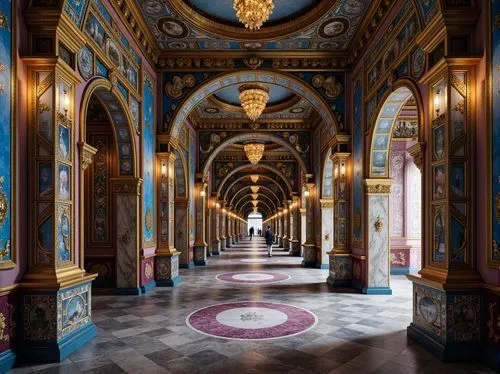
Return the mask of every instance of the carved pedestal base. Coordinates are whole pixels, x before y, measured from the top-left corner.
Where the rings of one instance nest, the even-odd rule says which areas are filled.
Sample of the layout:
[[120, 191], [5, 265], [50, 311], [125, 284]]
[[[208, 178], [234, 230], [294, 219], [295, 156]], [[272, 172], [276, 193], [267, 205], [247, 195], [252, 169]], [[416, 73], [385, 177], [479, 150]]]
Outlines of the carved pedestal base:
[[84, 278], [81, 282], [69, 288], [51, 291], [44, 291], [26, 290], [22, 296], [22, 327], [20, 331], [23, 331], [22, 340], [19, 345], [22, 361], [53, 362], [61, 362], [72, 353], [96, 336], [96, 328], [91, 319], [91, 284], [94, 276]]
[[207, 264], [207, 260], [206, 251], [207, 247], [204, 245], [197, 245], [195, 244], [193, 248], [194, 254], [194, 262], [195, 266], [206, 266]]
[[211, 245], [211, 255], [219, 255], [220, 253], [221, 248], [221, 244], [219, 240], [217, 239], [218, 240], [214, 240]]
[[289, 248], [291, 252], [290, 255], [292, 256], [299, 257], [302, 255], [301, 250], [301, 246], [299, 241], [297, 240], [291, 239], [290, 242]]
[[436, 288], [421, 278], [413, 276], [408, 276], [413, 282], [413, 296], [414, 302], [413, 321], [407, 330], [407, 335], [422, 345], [444, 362], [457, 361], [475, 361], [480, 359], [483, 352], [481, 321], [481, 311], [482, 295], [480, 291], [455, 292], [445, 291], [436, 284]]
[[156, 256], [156, 286], [161, 287], [173, 287], [180, 283], [179, 268], [179, 252], [177, 252], [167, 256], [161, 255]]
[[222, 236], [220, 239], [220, 249], [222, 252], [226, 250], [226, 237]]
[[233, 237], [229, 236], [227, 237], [226, 238], [226, 248], [231, 248], [232, 246], [232, 238]]
[[283, 245], [284, 251], [289, 251], [290, 249], [290, 242], [288, 238], [286, 236], [283, 240]]
[[351, 286], [352, 282], [352, 260], [350, 254], [340, 254], [329, 253], [329, 275], [327, 279], [327, 284], [333, 287], [342, 287]]
[[315, 268], [316, 266], [316, 248], [314, 244], [303, 244], [303, 260], [302, 265], [307, 268]]

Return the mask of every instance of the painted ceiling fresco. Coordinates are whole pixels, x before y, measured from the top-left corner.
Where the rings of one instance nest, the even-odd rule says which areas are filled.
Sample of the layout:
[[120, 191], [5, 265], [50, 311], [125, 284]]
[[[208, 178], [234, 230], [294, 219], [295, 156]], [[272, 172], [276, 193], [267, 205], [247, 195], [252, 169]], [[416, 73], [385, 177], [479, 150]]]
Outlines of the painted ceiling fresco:
[[[182, 1], [178, 0], [137, 0], [145, 20], [162, 50], [245, 50], [252, 49], [275, 50], [346, 50], [354, 36], [371, 2], [367, 0], [349, 0], [329, 1], [307, 0], [275, 0], [275, 9], [269, 23], [265, 24], [260, 31], [249, 31], [237, 22], [233, 12], [231, 0], [218, 1], [217, 6], [213, 6], [213, 1], [205, 0]], [[290, 24], [297, 24], [296, 30], [285, 35], [280, 35], [279, 29], [290, 28]], [[276, 35], [269, 34], [264, 41], [260, 36], [266, 33], [266, 29], [277, 30]], [[220, 35], [237, 35], [233, 37], [219, 36]], [[236, 30], [231, 34], [230, 30]]]

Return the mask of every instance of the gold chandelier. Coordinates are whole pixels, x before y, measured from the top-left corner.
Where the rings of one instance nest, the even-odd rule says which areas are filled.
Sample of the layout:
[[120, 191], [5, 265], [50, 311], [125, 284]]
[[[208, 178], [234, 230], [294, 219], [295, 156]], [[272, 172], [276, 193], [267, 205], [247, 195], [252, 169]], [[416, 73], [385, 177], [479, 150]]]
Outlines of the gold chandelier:
[[239, 19], [245, 26], [251, 30], [258, 30], [268, 19], [272, 12], [274, 7], [273, 0], [233, 0], [233, 7], [236, 12], [236, 14]]
[[257, 194], [260, 188], [259, 186], [252, 186], [250, 187], [253, 194]]
[[254, 207], [258, 207], [257, 206], [259, 202], [258, 200], [252, 200], [252, 203]]
[[255, 122], [260, 116], [264, 110], [269, 99], [269, 90], [266, 86], [258, 84], [246, 84], [239, 87], [241, 105], [250, 119]]
[[249, 161], [254, 165], [258, 164], [258, 163], [261, 159], [263, 156], [265, 148], [265, 146], [263, 143], [249, 142], [251, 143], [246, 143], [244, 146], [244, 150]]
[[251, 180], [254, 184], [258, 182], [259, 178], [259, 175], [251, 175], [250, 178]]

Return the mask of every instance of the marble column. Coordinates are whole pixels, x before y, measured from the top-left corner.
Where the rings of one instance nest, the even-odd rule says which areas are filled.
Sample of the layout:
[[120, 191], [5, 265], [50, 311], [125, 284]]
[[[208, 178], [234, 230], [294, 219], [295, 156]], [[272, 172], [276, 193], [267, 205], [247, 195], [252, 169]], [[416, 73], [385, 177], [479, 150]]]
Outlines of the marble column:
[[223, 200], [219, 202], [221, 208], [219, 209], [221, 210], [219, 218], [220, 220], [219, 227], [220, 225], [220, 232], [219, 236], [220, 242], [221, 251], [225, 251], [226, 249], [226, 236], [227, 212], [225, 208], [223, 208], [224, 204], [225, 204]]
[[279, 235], [279, 231], [278, 222], [279, 224], [278, 217], [278, 212], [275, 212], [275, 214], [273, 217], [273, 225], [274, 241], [274, 245], [279, 245], [279, 238], [278, 240]]
[[307, 183], [303, 192], [303, 200], [305, 204], [305, 242], [302, 244], [304, 257], [302, 265], [305, 267], [316, 267], [316, 247], [314, 239], [314, 215], [313, 206], [315, 183]]
[[239, 220], [236, 216], [235, 218], [234, 225], [234, 237], [235, 243], [239, 243], [240, 236], [239, 229]]
[[[352, 283], [352, 260], [350, 248], [348, 247], [349, 237], [348, 233], [349, 221], [349, 208], [348, 177], [350, 153], [344, 152], [334, 152], [331, 157], [334, 169], [333, 176], [334, 210], [334, 242], [333, 249], [328, 253], [329, 257], [329, 275], [327, 279], [327, 283], [332, 286], [350, 286]], [[344, 135], [344, 144], [349, 142], [350, 138]], [[341, 148], [341, 142], [337, 148]], [[345, 148], [348, 148], [346, 144]]]
[[231, 235], [232, 245], [235, 245], [236, 243], [236, 236], [235, 229], [236, 221], [236, 217], [234, 212], [231, 212], [231, 223], [230, 227], [231, 231]]
[[231, 228], [232, 224], [232, 220], [231, 216], [232, 214], [228, 209], [226, 216], [226, 248], [231, 248], [232, 246], [232, 230]]
[[194, 262], [195, 266], [207, 266], [207, 257], [206, 253], [207, 249], [207, 245], [205, 235], [205, 221], [206, 191], [206, 183], [202, 182], [196, 182], [194, 188], [195, 186], [195, 242], [193, 247], [194, 253]]
[[283, 203], [284, 207], [283, 212], [283, 247], [285, 251], [289, 251], [290, 244], [289, 241], [289, 207], [288, 202], [286, 199]]
[[219, 222], [220, 224], [220, 217], [221, 213], [220, 204], [216, 200], [216, 196], [213, 196], [212, 199], [213, 200], [211, 229], [211, 255], [219, 255], [221, 249], [219, 237], [220, 231]]
[[283, 231], [283, 210], [285, 210], [281, 207], [279, 207], [278, 210], [277, 224], [278, 230], [278, 246], [279, 248], [283, 248], [283, 236], [284, 238]]
[[290, 229], [290, 237], [289, 241], [290, 245], [290, 254], [293, 256], [301, 256], [300, 230], [299, 229], [300, 223], [300, 219], [299, 198], [295, 195], [292, 199], [292, 203], [290, 206], [290, 213], [289, 217]]
[[180, 282], [179, 269], [179, 259], [180, 253], [175, 247], [175, 215], [174, 211], [175, 189], [175, 164], [175, 155], [171, 152], [165, 152], [163, 153], [157, 153], [158, 167], [158, 194], [157, 198], [158, 204], [157, 212], [158, 222], [158, 236], [155, 263], [155, 280], [157, 286], [170, 287], [174, 286]]
[[[22, 109], [27, 112], [28, 128], [28, 165], [31, 184], [27, 188], [29, 195], [29, 217], [24, 220], [29, 223], [31, 245], [25, 245], [29, 253], [26, 272], [23, 276], [21, 294], [23, 304], [17, 345], [24, 360], [37, 361], [60, 361], [96, 335], [96, 330], [91, 318], [91, 282], [96, 278], [97, 274], [86, 274], [83, 261], [83, 245], [77, 246], [76, 234], [84, 229], [83, 218], [78, 224], [75, 220], [78, 202], [75, 195], [76, 177], [83, 184], [83, 171], [91, 161], [92, 154], [84, 149], [82, 136], [81, 148], [77, 148], [77, 123], [75, 119], [79, 114], [75, 100], [76, 87], [81, 81], [79, 75], [55, 55], [49, 58], [24, 59], [24, 65], [27, 69], [27, 107]], [[123, 256], [129, 259], [131, 268], [137, 271], [138, 261], [137, 224], [132, 227], [131, 239], [135, 246]], [[131, 198], [133, 219], [138, 220], [138, 199], [136, 192], [135, 199]], [[46, 185], [35, 183], [39, 175], [49, 175]], [[75, 54], [80, 47], [81, 38], [70, 34], [74, 40]], [[78, 312], [69, 321], [68, 305], [72, 305]], [[138, 288], [137, 278], [134, 286]], [[86, 150], [93, 149], [87, 145]]]
[[179, 261], [179, 268], [191, 268], [195, 265], [193, 260], [194, 254], [190, 252], [189, 229], [189, 206], [190, 202], [187, 198], [181, 197], [176, 197], [174, 204], [174, 247], [180, 252]]
[[325, 198], [320, 200], [321, 214], [321, 242], [320, 263], [317, 265], [322, 269], [329, 269], [329, 254], [333, 250], [334, 230], [334, 203], [333, 198]]
[[390, 270], [389, 229], [389, 199], [391, 191], [392, 179], [364, 179], [364, 194], [366, 211], [365, 220], [365, 226], [367, 229], [367, 278], [367, 284], [362, 288], [362, 292], [366, 294], [381, 294], [388, 295], [392, 294], [389, 281]]

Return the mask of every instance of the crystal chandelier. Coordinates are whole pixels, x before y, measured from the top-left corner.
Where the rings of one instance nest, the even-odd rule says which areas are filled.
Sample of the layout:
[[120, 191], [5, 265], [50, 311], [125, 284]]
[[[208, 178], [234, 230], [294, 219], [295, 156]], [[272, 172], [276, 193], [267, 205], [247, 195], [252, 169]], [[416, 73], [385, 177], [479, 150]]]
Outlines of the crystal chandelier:
[[266, 86], [258, 84], [246, 84], [239, 87], [241, 105], [250, 119], [255, 122], [260, 116], [264, 110], [269, 99], [269, 90]]
[[250, 187], [252, 192], [252, 193], [257, 194], [260, 188], [259, 186], [252, 186]]
[[251, 180], [254, 184], [258, 182], [259, 178], [259, 175], [251, 175], [250, 178]]
[[233, 7], [236, 12], [236, 14], [239, 19], [245, 26], [251, 30], [258, 30], [262, 25], [265, 21], [267, 21], [272, 12], [274, 7], [273, 0], [233, 0]]
[[258, 143], [253, 142], [249, 143], [244, 144], [244, 150], [249, 161], [254, 165], [258, 164], [258, 163], [261, 159], [263, 156], [265, 148], [265, 145], [262, 143]]

